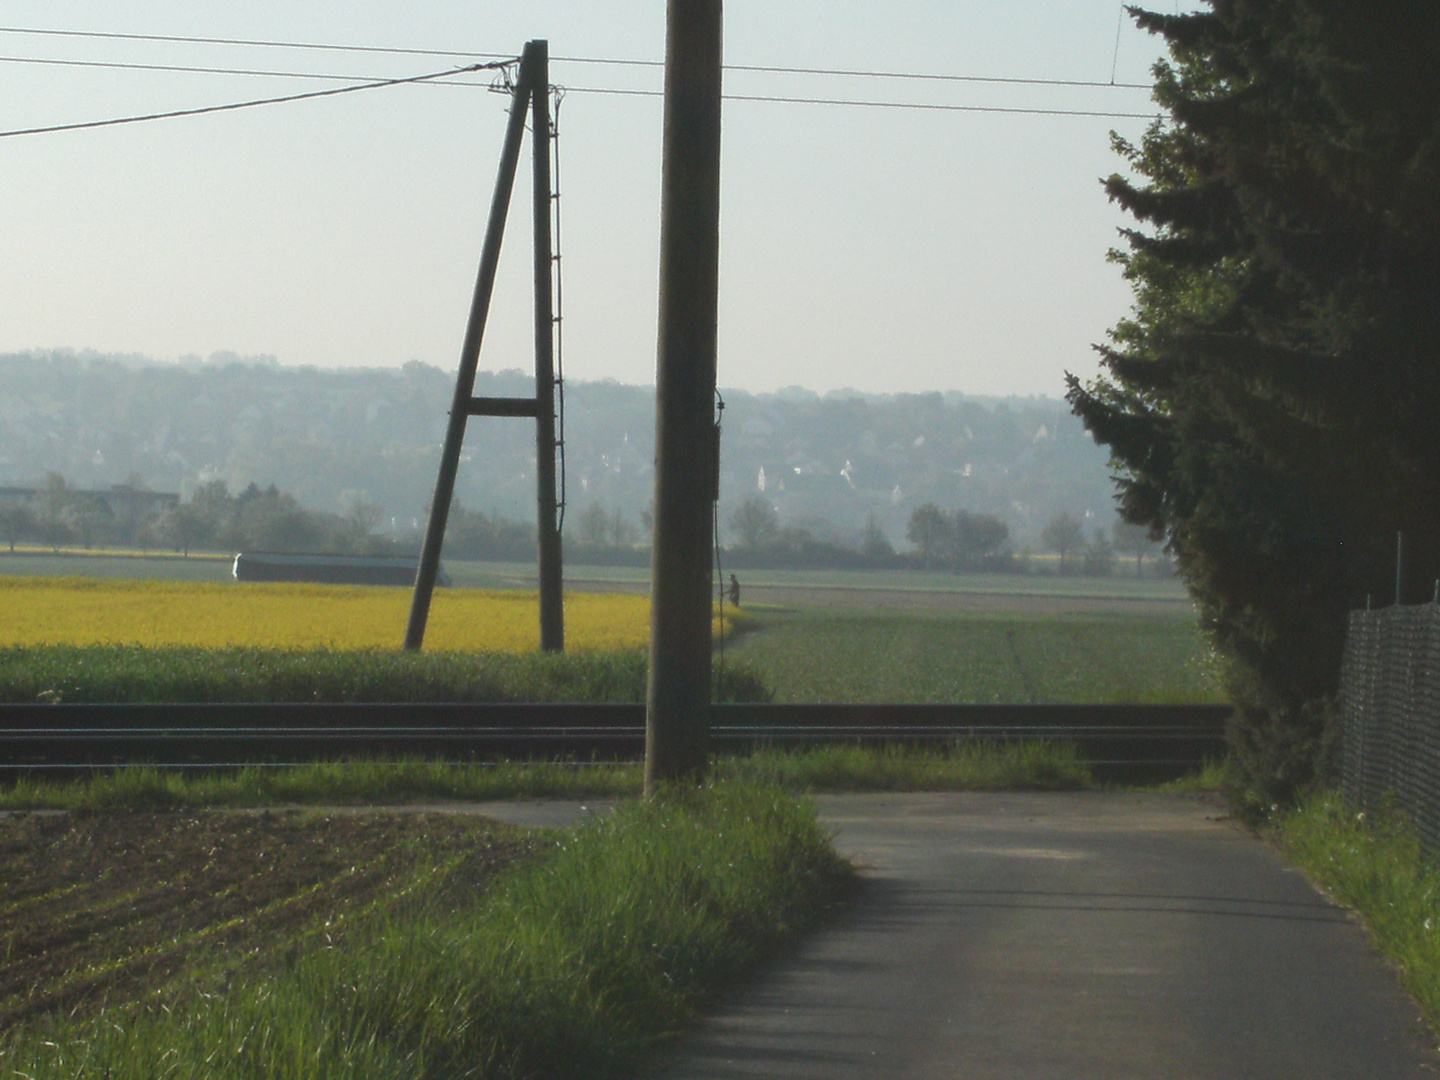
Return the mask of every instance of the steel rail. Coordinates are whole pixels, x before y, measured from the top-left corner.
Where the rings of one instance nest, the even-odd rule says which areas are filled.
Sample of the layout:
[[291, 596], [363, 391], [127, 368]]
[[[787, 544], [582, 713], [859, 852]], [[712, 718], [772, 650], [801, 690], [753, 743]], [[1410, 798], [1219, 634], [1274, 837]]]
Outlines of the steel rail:
[[[227, 767], [361, 756], [420, 756], [467, 760], [550, 757], [626, 760], [637, 758], [644, 746], [644, 710], [641, 704], [416, 703], [180, 703], [176, 704], [0, 704], [0, 770], [91, 768], [147, 763], [168, 767]], [[1085, 759], [1095, 766], [1193, 767], [1224, 752], [1223, 725], [1229, 710], [1222, 706], [1091, 705], [810, 705], [737, 703], [712, 706], [712, 739], [718, 748], [741, 750], [764, 745], [796, 746], [841, 743], [872, 745], [1044, 739], [1076, 743]]]
[[[409, 727], [440, 720], [480, 725], [502, 722], [537, 723], [643, 724], [644, 707], [641, 703], [389, 702], [301, 702], [95, 703], [0, 703], [0, 729], [28, 726], [51, 728], [77, 726], [114, 727], [134, 726], [147, 717], [153, 726], [169, 727], [217, 725], [245, 718], [255, 726], [268, 719], [274, 726], [299, 720], [319, 728], [343, 720], [350, 725]], [[825, 724], [833, 727], [854, 724], [1052, 725], [1099, 724], [1142, 728], [1167, 724], [1208, 728], [1221, 727], [1231, 711], [1226, 705], [1072, 704], [723, 703], [709, 706], [715, 726], [743, 724]]]

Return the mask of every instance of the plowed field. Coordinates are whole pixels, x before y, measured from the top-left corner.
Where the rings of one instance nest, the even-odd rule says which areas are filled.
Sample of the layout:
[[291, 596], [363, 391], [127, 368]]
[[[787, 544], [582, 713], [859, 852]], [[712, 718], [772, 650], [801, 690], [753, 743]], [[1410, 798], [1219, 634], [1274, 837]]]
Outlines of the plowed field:
[[409, 904], [454, 904], [484, 888], [496, 873], [536, 847], [517, 829], [468, 815], [394, 812], [202, 811], [176, 812], [111, 811], [81, 814], [17, 814], [0, 820], [0, 1030], [43, 1013], [82, 1011], [98, 1003], [134, 1001], [180, 982], [200, 993], [223, 987], [226, 977], [242, 966], [275, 963], [302, 946], [331, 947], [357, 924]]

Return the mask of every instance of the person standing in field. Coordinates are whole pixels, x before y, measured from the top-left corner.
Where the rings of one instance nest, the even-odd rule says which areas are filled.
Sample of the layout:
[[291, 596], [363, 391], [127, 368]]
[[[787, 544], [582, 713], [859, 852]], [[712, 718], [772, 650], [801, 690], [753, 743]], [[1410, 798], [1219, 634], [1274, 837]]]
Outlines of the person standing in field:
[[728, 598], [731, 604], [738, 608], [740, 605], [740, 584], [735, 574], [733, 572], [729, 577], [729, 589]]

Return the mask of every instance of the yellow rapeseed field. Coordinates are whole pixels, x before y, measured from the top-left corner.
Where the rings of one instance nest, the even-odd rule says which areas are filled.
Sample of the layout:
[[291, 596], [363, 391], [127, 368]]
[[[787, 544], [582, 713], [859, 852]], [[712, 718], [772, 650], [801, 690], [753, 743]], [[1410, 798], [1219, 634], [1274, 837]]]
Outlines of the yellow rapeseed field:
[[[356, 649], [400, 648], [412, 597], [409, 589], [301, 584], [226, 584], [0, 576], [0, 646], [54, 644], [116, 644]], [[435, 592], [425, 643], [427, 650], [524, 652], [538, 649], [538, 602], [535, 592], [442, 589]], [[640, 647], [649, 640], [649, 600], [641, 596], [570, 592], [565, 598], [566, 645], [574, 651]]]

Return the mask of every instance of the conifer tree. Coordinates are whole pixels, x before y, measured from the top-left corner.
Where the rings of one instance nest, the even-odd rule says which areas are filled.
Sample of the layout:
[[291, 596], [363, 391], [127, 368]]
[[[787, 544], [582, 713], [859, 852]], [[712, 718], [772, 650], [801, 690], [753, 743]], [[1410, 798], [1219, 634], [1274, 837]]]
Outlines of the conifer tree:
[[1129, 9], [1141, 27], [1165, 37], [1171, 58], [1156, 67], [1156, 99], [1166, 112], [1137, 146], [1114, 140], [1134, 175], [1106, 180], [1106, 193], [1140, 223], [1113, 254], [1134, 290], [1134, 310], [1101, 349], [1105, 374], [1089, 386], [1070, 378], [1071, 405], [1119, 463], [1120, 511], [1126, 520], [1163, 531], [1230, 670], [1231, 693], [1240, 709], [1233, 739], [1257, 800], [1281, 801], [1310, 779], [1322, 757], [1327, 702], [1336, 688], [1347, 611], [1384, 592], [1397, 529], [1414, 556], [1411, 599], [1423, 599], [1440, 571], [1440, 195], [1440, 22], [1429, 0], [1209, 0], [1197, 14], [1165, 15]]

